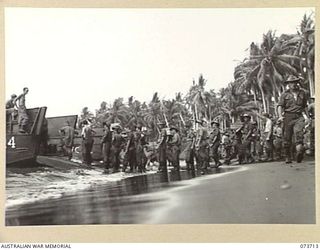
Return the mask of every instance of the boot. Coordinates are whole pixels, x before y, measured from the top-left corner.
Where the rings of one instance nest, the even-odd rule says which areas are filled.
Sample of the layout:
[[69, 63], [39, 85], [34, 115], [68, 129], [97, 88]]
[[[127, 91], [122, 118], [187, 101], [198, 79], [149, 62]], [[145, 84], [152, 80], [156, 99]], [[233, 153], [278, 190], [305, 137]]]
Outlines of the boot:
[[291, 152], [291, 148], [289, 147], [285, 149], [286, 155], [286, 164], [292, 163]]
[[303, 159], [304, 155], [304, 148], [302, 144], [298, 144], [296, 147], [296, 157], [297, 163], [301, 163]]
[[222, 164], [219, 160], [217, 163], [216, 161], [215, 168], [219, 168]]
[[288, 164], [292, 163], [292, 161], [291, 157], [287, 156], [286, 157], [286, 164]]

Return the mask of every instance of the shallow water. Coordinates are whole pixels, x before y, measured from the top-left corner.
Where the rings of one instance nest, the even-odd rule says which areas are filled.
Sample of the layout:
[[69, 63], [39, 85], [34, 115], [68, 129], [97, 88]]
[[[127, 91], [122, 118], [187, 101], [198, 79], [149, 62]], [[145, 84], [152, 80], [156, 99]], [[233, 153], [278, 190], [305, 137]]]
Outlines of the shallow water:
[[[27, 168], [8, 168], [6, 174], [6, 226], [31, 225], [68, 225], [91, 224], [119, 224], [144, 223], [150, 220], [153, 211], [167, 202], [170, 198], [165, 191], [184, 185], [190, 185], [187, 180], [203, 176], [199, 171], [169, 171], [169, 173], [159, 173], [150, 170], [147, 174], [131, 174], [127, 173], [103, 174], [103, 170], [98, 168], [82, 170], [75, 169], [66, 171], [42, 166]], [[235, 170], [234, 166], [229, 168], [209, 169], [204, 175], [222, 173]]]

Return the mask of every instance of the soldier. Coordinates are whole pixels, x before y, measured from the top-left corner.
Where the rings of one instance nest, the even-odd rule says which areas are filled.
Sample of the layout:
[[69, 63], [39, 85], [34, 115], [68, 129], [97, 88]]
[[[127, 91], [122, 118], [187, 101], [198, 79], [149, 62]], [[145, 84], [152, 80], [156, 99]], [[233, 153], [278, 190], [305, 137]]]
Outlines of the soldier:
[[198, 122], [200, 126], [197, 132], [196, 141], [196, 145], [195, 145], [198, 162], [199, 166], [198, 167], [202, 169], [207, 169], [209, 166], [209, 151], [208, 136], [208, 132], [206, 127], [207, 123], [205, 120], [200, 120], [202, 121], [196, 121]]
[[180, 149], [181, 141], [178, 128], [177, 128], [173, 126], [170, 129], [170, 130], [172, 134], [171, 140], [167, 143], [170, 145], [171, 149], [172, 159], [172, 163], [175, 170], [180, 170], [180, 161], [179, 157], [180, 153]]
[[114, 156], [113, 162], [114, 168], [114, 172], [119, 172], [120, 164], [120, 155], [123, 144], [125, 141], [125, 140], [121, 135], [121, 130], [120, 126], [117, 126], [113, 128], [115, 129], [112, 140], [112, 144], [113, 158]]
[[142, 128], [141, 126], [137, 126], [134, 136], [135, 136], [136, 154], [136, 162], [140, 172], [146, 172], [146, 168], [145, 168], [147, 161], [147, 159], [144, 153], [144, 148], [147, 143], [146, 144], [146, 139], [143, 133], [142, 132]]
[[167, 147], [167, 132], [165, 127], [166, 123], [162, 122], [159, 122], [158, 124], [160, 131], [160, 135], [159, 142], [157, 146], [157, 147], [159, 154], [159, 171], [164, 172], [162, 171], [167, 171], [167, 157], [166, 153]]
[[260, 158], [259, 152], [260, 148], [260, 132], [258, 128], [258, 124], [257, 121], [253, 121], [252, 124], [252, 130], [251, 149], [251, 153], [255, 160]]
[[15, 120], [16, 113], [14, 101], [15, 100], [17, 96], [14, 94], [12, 94], [11, 97], [11, 99], [6, 102], [6, 122], [8, 122], [9, 128], [9, 129], [12, 133], [13, 126], [12, 128], [12, 121]]
[[84, 120], [81, 124], [85, 126], [82, 128], [82, 132], [81, 135], [83, 140], [82, 141], [82, 154], [84, 163], [88, 165], [91, 165], [92, 161], [91, 152], [93, 145], [94, 141], [93, 137], [95, 133], [91, 126], [91, 123], [86, 120]]
[[315, 98], [313, 97], [310, 98], [310, 104], [309, 102], [308, 108], [309, 116], [311, 120], [309, 127], [309, 132], [310, 154], [314, 155], [315, 145]]
[[11, 95], [11, 99], [6, 102], [6, 109], [7, 121], [11, 114], [11, 118], [13, 121], [14, 117], [15, 109], [14, 110], [15, 106], [14, 101], [16, 99], [17, 95], [13, 94]]
[[69, 121], [66, 121], [64, 126], [60, 129], [59, 128], [59, 132], [63, 137], [63, 148], [65, 155], [67, 155], [69, 160], [73, 159], [72, 158], [72, 149], [74, 141], [74, 135], [75, 133], [74, 128], [71, 127]]
[[278, 160], [282, 159], [282, 135], [283, 133], [281, 121], [277, 121], [273, 131], [274, 142], [273, 140], [274, 146], [274, 150]]
[[[18, 110], [18, 116], [19, 132], [22, 133], [26, 133], [26, 131], [29, 119], [27, 113], [27, 111], [25, 103], [26, 102], [25, 97], [28, 93], [29, 89], [26, 87], [24, 88], [23, 89], [23, 93], [21, 94], [13, 101]], [[18, 101], [18, 105], [17, 103]]]
[[225, 153], [224, 158], [224, 163], [228, 165], [230, 164], [231, 153], [232, 145], [230, 136], [229, 132], [225, 131], [222, 137], [222, 144], [224, 148]]
[[[250, 121], [252, 117], [247, 114], [244, 114], [243, 117], [243, 123], [241, 129], [242, 136], [241, 155], [244, 154], [243, 156], [246, 158], [247, 163], [252, 163], [254, 160], [251, 153], [251, 143], [252, 139], [253, 127]], [[242, 152], [243, 149], [246, 152]]]
[[136, 128], [134, 125], [131, 129], [131, 131], [128, 131], [128, 135], [126, 148], [125, 151], [125, 155], [127, 155], [127, 159], [130, 167], [130, 172], [134, 172], [136, 168], [137, 164], [136, 153], [136, 142], [134, 133], [136, 129]]
[[195, 148], [195, 144], [196, 136], [194, 131], [191, 127], [189, 131], [188, 129], [187, 137], [186, 150], [185, 148], [186, 156], [186, 162], [187, 170], [191, 170], [190, 169], [194, 170], [194, 166]]
[[101, 144], [103, 159], [104, 166], [107, 171], [110, 167], [111, 150], [112, 142], [112, 133], [110, 129], [110, 124], [103, 122], [104, 132], [104, 134], [101, 140]]
[[219, 155], [218, 150], [220, 145], [221, 137], [219, 127], [219, 123], [218, 121], [214, 121], [210, 124], [213, 128], [213, 129], [209, 136], [210, 155], [214, 160], [215, 164], [215, 168], [217, 168], [222, 165], [220, 161], [219, 160]]
[[271, 115], [267, 113], [264, 113], [263, 116], [264, 116], [266, 121], [264, 129], [264, 144], [266, 152], [267, 157], [266, 161], [273, 161], [273, 123], [271, 119]]
[[299, 164], [303, 160], [304, 152], [303, 140], [304, 138], [304, 131], [305, 122], [309, 125], [309, 115], [307, 111], [307, 97], [305, 91], [299, 88], [299, 84], [301, 79], [294, 76], [290, 75], [284, 83], [288, 85], [288, 89], [280, 96], [280, 100], [278, 104], [278, 110], [279, 120], [282, 121], [283, 119], [283, 136], [284, 146], [286, 157], [286, 163], [291, 163], [292, 161], [291, 148], [292, 150], [292, 139], [294, 139], [296, 147], [296, 159]]
[[266, 154], [266, 161], [273, 161], [273, 123], [271, 117], [271, 115], [267, 113], [263, 113], [261, 116], [259, 113], [256, 113], [259, 117], [263, 119], [265, 123], [263, 133], [263, 146], [265, 150]]

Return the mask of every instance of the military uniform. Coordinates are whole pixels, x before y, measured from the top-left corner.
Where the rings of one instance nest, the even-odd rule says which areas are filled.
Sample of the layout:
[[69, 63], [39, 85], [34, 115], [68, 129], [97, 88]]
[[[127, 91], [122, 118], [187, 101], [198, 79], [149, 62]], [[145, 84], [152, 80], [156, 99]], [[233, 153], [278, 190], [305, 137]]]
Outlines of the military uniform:
[[209, 136], [210, 154], [210, 155], [214, 160], [216, 168], [217, 166], [218, 168], [221, 164], [221, 162], [219, 160], [219, 155], [218, 151], [220, 144], [221, 137], [220, 133], [219, 128], [215, 127], [217, 128], [213, 128], [213, 129]]
[[231, 152], [232, 146], [230, 138], [230, 135], [227, 133], [225, 133], [222, 137], [222, 145], [224, 149], [224, 153], [223, 158], [224, 156], [224, 162], [229, 165], [230, 164]]
[[108, 169], [110, 166], [111, 153], [112, 139], [112, 132], [109, 130], [107, 130], [103, 136], [101, 140], [102, 148], [103, 162], [106, 169]]
[[67, 125], [63, 127], [59, 130], [63, 135], [63, 148], [65, 152], [68, 157], [69, 160], [71, 160], [72, 156], [72, 149], [74, 141], [74, 128], [72, 128], [68, 123]]
[[265, 159], [268, 161], [272, 161], [273, 159], [273, 127], [272, 120], [268, 117], [266, 118], [265, 129], [263, 135], [264, 146], [267, 158]]
[[117, 132], [113, 135], [112, 143], [113, 159], [114, 169], [115, 171], [119, 171], [120, 165], [120, 155], [123, 144], [125, 141], [123, 137]]
[[251, 152], [251, 146], [253, 130], [253, 125], [248, 121], [249, 122], [244, 122], [241, 128], [242, 138], [242, 145], [240, 146], [241, 156], [243, 156], [248, 161], [253, 161], [253, 158]]
[[82, 131], [82, 139], [83, 137], [82, 144], [82, 155], [84, 163], [88, 164], [89, 166], [92, 162], [91, 152], [93, 145], [94, 141], [93, 137], [94, 133], [93, 131], [89, 125], [88, 125], [84, 127]]
[[146, 142], [144, 136], [140, 131], [136, 131], [134, 134], [135, 138], [136, 154], [136, 162], [140, 172], [144, 172], [146, 171], [145, 167], [146, 163], [146, 158], [144, 154], [144, 150], [143, 149], [146, 144]]
[[283, 134], [281, 125], [279, 123], [274, 127], [273, 134], [273, 139], [274, 137], [273, 143], [276, 157], [279, 159], [283, 158], [282, 157], [282, 134]]
[[135, 170], [137, 165], [136, 152], [136, 143], [134, 133], [132, 130], [131, 132], [129, 132], [127, 145], [126, 150], [128, 162], [130, 167], [130, 171], [134, 171]]
[[310, 103], [308, 107], [309, 116], [311, 119], [311, 123], [309, 127], [309, 133], [310, 153], [313, 154], [314, 154], [315, 146], [315, 103]]
[[162, 128], [160, 132], [159, 144], [158, 148], [159, 152], [159, 170], [164, 171], [168, 170], [167, 169], [167, 151], [167, 132], [166, 128]]
[[27, 127], [29, 119], [27, 112], [26, 106], [25, 103], [25, 95], [29, 92], [27, 91], [26, 93], [24, 89], [24, 93], [18, 96], [14, 101], [15, 104], [17, 100], [18, 102], [18, 117], [19, 131], [23, 133], [26, 132]]
[[187, 140], [185, 152], [186, 153], [185, 156], [187, 158], [185, 158], [187, 169], [194, 169], [194, 165], [195, 149], [194, 151], [196, 137], [193, 131], [189, 131], [187, 135]]
[[[280, 97], [280, 100], [277, 106], [281, 106], [284, 113], [283, 126], [283, 139], [284, 147], [287, 159], [286, 162], [290, 164], [291, 160], [292, 140], [294, 139], [297, 151], [297, 161], [299, 162], [302, 160], [303, 154], [304, 128], [305, 124], [303, 114], [307, 105], [307, 96], [304, 90], [298, 89], [294, 92], [289, 89], [284, 92]], [[299, 81], [299, 79], [290, 79], [286, 82], [292, 82]]]
[[181, 141], [179, 133], [178, 135], [178, 131], [176, 128], [172, 128], [175, 129], [177, 131], [172, 137], [170, 141], [167, 143], [170, 145], [172, 160], [172, 164], [174, 168], [179, 170], [180, 168], [180, 161], [179, 157], [180, 153], [180, 149]]
[[197, 132], [196, 147], [197, 161], [198, 159], [199, 168], [207, 168], [209, 165], [209, 151], [208, 136], [208, 132], [206, 128], [202, 127], [200, 128], [199, 128]]

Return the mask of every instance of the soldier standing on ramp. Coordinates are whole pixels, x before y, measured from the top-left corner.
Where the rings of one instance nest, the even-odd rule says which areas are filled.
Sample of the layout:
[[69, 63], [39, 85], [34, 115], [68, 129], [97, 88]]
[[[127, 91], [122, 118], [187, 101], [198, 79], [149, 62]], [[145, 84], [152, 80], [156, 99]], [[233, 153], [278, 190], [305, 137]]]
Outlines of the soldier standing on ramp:
[[[24, 89], [23, 87], [23, 93], [18, 96], [14, 101], [14, 105], [17, 107], [18, 111], [18, 116], [19, 132], [22, 133], [26, 133], [26, 131], [29, 119], [27, 113], [25, 102], [25, 96], [28, 94], [29, 90], [26, 86]], [[17, 104], [18, 101], [18, 106]]]

